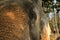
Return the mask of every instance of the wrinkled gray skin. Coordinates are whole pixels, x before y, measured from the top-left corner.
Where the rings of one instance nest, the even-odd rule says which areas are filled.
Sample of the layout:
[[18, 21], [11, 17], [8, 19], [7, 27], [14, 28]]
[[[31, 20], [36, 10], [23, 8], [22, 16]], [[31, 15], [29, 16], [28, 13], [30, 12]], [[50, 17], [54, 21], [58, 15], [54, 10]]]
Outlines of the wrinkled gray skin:
[[[0, 40], [39, 40], [39, 21], [40, 19], [39, 19], [39, 16], [41, 14], [37, 13], [37, 10], [38, 12], [40, 11], [38, 10], [38, 0], [0, 0]], [[12, 15], [13, 19], [10, 18], [8, 18], [12, 16], [9, 16], [9, 13], [8, 16], [5, 16], [7, 12], [9, 12], [12, 11], [13, 13], [11, 14]], [[21, 24], [22, 24], [24, 29], [20, 28], [21, 27]], [[23, 18], [21, 18], [20, 16], [25, 15], [25, 16], [23, 16]], [[14, 19], [14, 17], [13, 16], [15, 15], [16, 18]], [[20, 11], [23, 10], [22, 13]], [[16, 10], [19, 10], [16, 12]], [[18, 9], [17, 7], [19, 7]], [[23, 20], [24, 18], [25, 20]], [[19, 19], [22, 19], [22, 20]], [[15, 7], [15, 6], [17, 6]], [[22, 14], [22, 13], [24, 13]], [[20, 9], [21, 8], [21, 9]], [[37, 16], [38, 15], [38, 16]], [[23, 20], [23, 21], [22, 20]], [[22, 22], [22, 23], [21, 22]], [[21, 23], [21, 24], [20, 24]]]

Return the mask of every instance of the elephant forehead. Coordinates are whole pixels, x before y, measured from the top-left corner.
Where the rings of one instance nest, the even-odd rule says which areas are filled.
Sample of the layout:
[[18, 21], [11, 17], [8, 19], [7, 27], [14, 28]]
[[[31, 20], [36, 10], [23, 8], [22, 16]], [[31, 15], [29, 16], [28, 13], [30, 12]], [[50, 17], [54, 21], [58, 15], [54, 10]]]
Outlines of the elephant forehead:
[[15, 17], [14, 12], [6, 12], [5, 15], [6, 16], [13, 20], [15, 20]]

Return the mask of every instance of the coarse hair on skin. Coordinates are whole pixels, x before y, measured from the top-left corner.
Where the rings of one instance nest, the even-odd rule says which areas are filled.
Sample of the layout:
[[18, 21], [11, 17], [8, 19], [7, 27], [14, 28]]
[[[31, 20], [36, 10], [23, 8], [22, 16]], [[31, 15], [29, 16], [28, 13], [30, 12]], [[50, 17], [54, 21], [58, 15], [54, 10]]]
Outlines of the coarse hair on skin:
[[[38, 35], [39, 31], [37, 34], [37, 31], [35, 31], [37, 27], [37, 23], [36, 22], [37, 18], [37, 14], [36, 16], [37, 12], [36, 14], [33, 9], [34, 9], [34, 6], [33, 2], [34, 0], [33, 1], [31, 0], [3, 0], [3, 1], [0, 5], [0, 40], [38, 40], [37, 36], [38, 38]], [[37, 0], [35, 0], [35, 2], [34, 3], [37, 3]], [[35, 25], [36, 24], [36, 27]]]
[[[30, 39], [26, 37], [29, 37], [29, 29], [28, 28], [30, 27], [25, 27], [28, 25], [28, 21], [29, 21], [27, 16], [28, 16], [22, 7], [20, 8], [21, 7], [17, 5], [13, 5], [9, 4], [10, 5], [7, 5], [2, 8], [1, 7], [0, 13], [1, 17], [0, 15], [0, 40], [28, 40]], [[25, 35], [26, 35], [26, 36], [25, 37]]]

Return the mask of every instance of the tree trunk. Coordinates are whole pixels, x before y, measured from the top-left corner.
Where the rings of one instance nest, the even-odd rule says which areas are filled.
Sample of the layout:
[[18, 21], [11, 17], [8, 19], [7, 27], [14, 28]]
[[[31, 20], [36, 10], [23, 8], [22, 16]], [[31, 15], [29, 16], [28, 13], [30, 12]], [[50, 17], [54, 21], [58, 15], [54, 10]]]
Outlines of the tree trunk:
[[47, 16], [43, 11], [42, 2], [42, 0], [40, 0], [40, 26], [41, 36], [41, 40], [50, 40], [51, 29], [50, 28], [49, 24], [49, 20]]
[[[42, 23], [43, 26], [40, 27], [42, 28], [42, 31], [41, 31], [41, 40], [50, 40], [51, 29], [50, 29], [49, 23], [47, 17], [46, 18], [41, 19], [42, 22], [39, 23]], [[43, 23], [42, 23], [43, 22]]]

